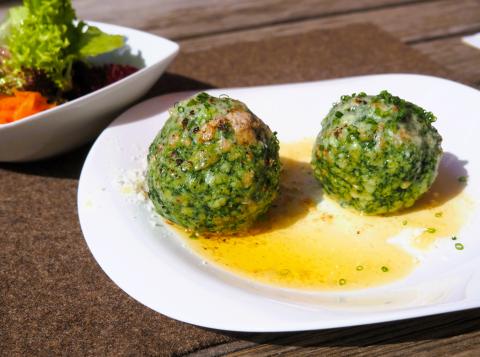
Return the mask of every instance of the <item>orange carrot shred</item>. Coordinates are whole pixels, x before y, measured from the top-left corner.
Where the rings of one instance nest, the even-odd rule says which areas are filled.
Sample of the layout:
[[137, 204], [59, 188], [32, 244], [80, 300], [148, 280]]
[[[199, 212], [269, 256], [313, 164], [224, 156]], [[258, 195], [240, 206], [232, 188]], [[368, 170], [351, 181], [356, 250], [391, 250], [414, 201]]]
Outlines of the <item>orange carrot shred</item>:
[[56, 104], [48, 103], [47, 99], [38, 92], [26, 91], [14, 91], [13, 95], [0, 95], [0, 124], [9, 123], [26, 117], [51, 108]]

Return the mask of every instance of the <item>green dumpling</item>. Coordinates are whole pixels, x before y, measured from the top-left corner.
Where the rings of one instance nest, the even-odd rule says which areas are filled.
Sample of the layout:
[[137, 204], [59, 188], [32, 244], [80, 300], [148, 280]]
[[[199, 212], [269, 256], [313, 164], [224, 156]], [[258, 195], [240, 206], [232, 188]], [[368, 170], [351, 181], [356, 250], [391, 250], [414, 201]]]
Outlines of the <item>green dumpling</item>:
[[175, 105], [170, 111], [170, 116], [150, 146], [148, 157], [147, 181], [149, 190], [149, 197], [160, 215], [195, 233], [205, 234], [218, 233], [237, 233], [248, 229], [260, 215], [266, 212], [278, 194], [280, 169], [279, 152], [279, 144], [275, 134], [241, 102], [227, 97], [216, 98], [205, 93], [200, 93]]
[[437, 175], [438, 167], [442, 154], [441, 143], [442, 139], [432, 124], [436, 119], [434, 115], [418, 106], [383, 91], [379, 95], [371, 96], [362, 93], [350, 96], [342, 96], [341, 101], [334, 105], [322, 122], [322, 128], [316, 139], [311, 162], [315, 176], [321, 183], [325, 192], [343, 206], [352, 208], [366, 214], [380, 214], [393, 212], [412, 206], [419, 197], [429, 189]]

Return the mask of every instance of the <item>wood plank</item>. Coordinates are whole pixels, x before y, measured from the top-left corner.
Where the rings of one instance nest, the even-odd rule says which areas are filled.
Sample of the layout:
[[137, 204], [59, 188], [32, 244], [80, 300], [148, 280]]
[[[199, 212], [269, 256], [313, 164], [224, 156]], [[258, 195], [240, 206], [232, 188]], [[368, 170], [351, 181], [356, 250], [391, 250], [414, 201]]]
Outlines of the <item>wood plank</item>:
[[[72, 0], [79, 18], [112, 23], [142, 29], [154, 29], [160, 34], [173, 38], [219, 32], [270, 24], [286, 21], [294, 21], [319, 16], [325, 16], [342, 13], [394, 6], [427, 0], [359, 0], [355, 1], [347, 0], [299, 0], [294, 2], [290, 0], [245, 0], [241, 1], [233, 0], [164, 0], [160, 2], [153, 0], [138, 0], [134, 2], [126, 0], [117, 0], [114, 7], [111, 2], [101, 2], [94, 0]], [[8, 0], [0, 4], [0, 18], [7, 8], [15, 4], [19, 4], [21, 0]]]
[[413, 47], [427, 55], [433, 60], [450, 70], [455, 72], [470, 82], [480, 88], [480, 49], [472, 47], [462, 42], [461, 37], [455, 37], [414, 44]]
[[[400, 29], [400, 36], [418, 39], [425, 29], [429, 36], [441, 36], [453, 29], [470, 29], [473, 21], [478, 26], [480, 4], [478, 0], [463, 1], [415, 0], [298, 0], [294, 2], [290, 0], [239, 0], [165, 0], [160, 3], [154, 0], [138, 0], [134, 2], [123, 0], [117, 0], [114, 7], [111, 2], [101, 2], [94, 0], [73, 0], [79, 18], [113, 23], [141, 29], [174, 39], [183, 39], [202, 36], [208, 34], [228, 32], [245, 29], [264, 27], [263, 31], [290, 31], [289, 23], [302, 21], [297, 25], [306, 29], [330, 26], [341, 26], [354, 22], [372, 22], [395, 33]], [[0, 5], [0, 17], [7, 4], [11, 5], [13, 1], [9, 1], [4, 5]], [[276, 24], [282, 24], [288, 27], [268, 27]]]
[[146, 30], [168, 37], [176, 39], [269, 25], [287, 21], [296, 21], [308, 18], [328, 16], [343, 13], [395, 6], [412, 3], [420, 0], [359, 0], [355, 1], [347, 0], [264, 0], [260, 1], [254, 0], [164, 0], [160, 2], [153, 0], [138, 0], [134, 2], [127, 0], [116, 0], [114, 8], [111, 2], [100, 2], [96, 0], [74, 0], [74, 5], [80, 18], [109, 22]]
[[[196, 43], [199, 47], [241, 39], [304, 32], [314, 29], [341, 26], [348, 24], [362, 22], [371, 22], [388, 31], [404, 41], [409, 42], [480, 30], [480, 0], [451, 0], [423, 1], [401, 0], [361, 0], [357, 1], [343, 0], [300, 0], [293, 2], [289, 0], [266, 0], [262, 1], [250, 0], [239, 1], [233, 0], [181, 0], [163, 0], [160, 5], [154, 0], [138, 0], [134, 3], [126, 0], [116, 1], [114, 8], [110, 2], [99, 2], [95, 0], [74, 0], [74, 5], [80, 18], [102, 21], [139, 28], [175, 39], [194, 37], [214, 32], [223, 32], [247, 28], [247, 30], [210, 37]], [[9, 6], [20, 1], [7, 1], [0, 4], [0, 16]], [[259, 26], [263, 28], [248, 29]], [[274, 25], [280, 22], [289, 22]], [[312, 19], [299, 21], [306, 18]]]
[[238, 336], [244, 341], [237, 341], [199, 351], [191, 356], [217, 356], [227, 353], [231, 356], [241, 357], [246, 356], [270, 356], [274, 355], [291, 356], [316, 356], [321, 355], [366, 357], [374, 355], [391, 356], [425, 356], [434, 353], [440, 355], [480, 355], [480, 309], [474, 310], [396, 322], [366, 326], [289, 334], [261, 334]]
[[443, 0], [442, 1], [412, 4], [396, 7], [315, 19], [271, 26], [222, 34], [195, 39], [180, 41], [185, 51], [191, 51], [210, 48], [215, 46], [240, 41], [256, 40], [264, 38], [309, 32], [315, 29], [340, 27], [348, 24], [369, 22], [378, 26], [405, 42], [421, 41], [425, 39], [454, 35], [460, 33], [466, 33], [480, 31], [480, 0], [461, 0], [457, 1]]

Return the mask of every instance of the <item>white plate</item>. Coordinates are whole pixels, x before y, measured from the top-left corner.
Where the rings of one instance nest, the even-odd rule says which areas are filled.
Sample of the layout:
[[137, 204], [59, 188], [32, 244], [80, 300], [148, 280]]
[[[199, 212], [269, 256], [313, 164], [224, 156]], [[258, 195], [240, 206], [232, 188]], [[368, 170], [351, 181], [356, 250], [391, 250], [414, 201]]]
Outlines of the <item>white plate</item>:
[[[87, 22], [91, 25], [96, 26], [106, 33], [123, 35], [127, 44], [124, 48], [95, 58], [91, 62], [99, 64], [106, 63], [117, 63], [133, 65], [142, 68], [133, 74], [108, 86], [62, 105], [15, 122], [0, 125], [0, 161], [12, 162], [17, 161], [27, 161], [40, 159], [55, 155], [79, 146], [96, 137], [121, 110], [138, 99], [150, 89], [176, 55], [179, 47], [176, 43], [152, 34], [124, 27], [94, 22]], [[128, 49], [130, 54], [126, 55]]]
[[[151, 99], [130, 109], [111, 124], [97, 140], [88, 156], [81, 175], [78, 196], [78, 207], [81, 226], [88, 245], [97, 261], [110, 278], [128, 294], [153, 310], [182, 321], [211, 328], [240, 331], [291, 331], [330, 328], [394, 320], [480, 307], [480, 218], [477, 209], [472, 214], [472, 220], [459, 232], [466, 250], [460, 251], [439, 244], [416, 270], [405, 279], [381, 287], [349, 292], [300, 292], [270, 287], [247, 281], [209, 265], [183, 247], [179, 238], [162, 227], [152, 226], [150, 214], [143, 204], [126, 198], [115, 183], [121, 174], [137, 168], [149, 145], [167, 117], [167, 107], [193, 93], [177, 93]], [[468, 195], [478, 203], [479, 191], [475, 184], [480, 173], [480, 141], [477, 137], [480, 130], [480, 122], [477, 117], [480, 92], [464, 85], [438, 78], [416, 75], [392, 74], [348, 78], [335, 80], [285, 85], [232, 89], [208, 90], [213, 95], [225, 94], [243, 101], [274, 130], [278, 131], [280, 141], [289, 141], [317, 135], [321, 120], [341, 95], [362, 91], [374, 94], [384, 89], [433, 111], [439, 117], [436, 126], [444, 138], [443, 149], [468, 162], [466, 166], [469, 176]]]

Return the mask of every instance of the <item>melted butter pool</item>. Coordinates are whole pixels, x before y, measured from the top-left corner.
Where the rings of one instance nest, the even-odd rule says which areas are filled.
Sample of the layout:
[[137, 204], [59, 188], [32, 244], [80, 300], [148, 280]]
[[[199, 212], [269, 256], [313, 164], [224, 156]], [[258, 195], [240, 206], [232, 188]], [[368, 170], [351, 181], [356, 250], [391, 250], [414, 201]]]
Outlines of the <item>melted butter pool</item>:
[[191, 238], [184, 232], [178, 231], [190, 247], [205, 260], [248, 279], [271, 285], [306, 290], [337, 290], [365, 288], [388, 283], [408, 275], [418, 263], [417, 259], [399, 244], [393, 243], [394, 237], [407, 236], [406, 244], [417, 250], [427, 250], [438, 238], [449, 239], [458, 233], [472, 205], [462, 192], [463, 187], [449, 171], [441, 166], [439, 176], [430, 191], [420, 199], [414, 207], [397, 215], [381, 216], [364, 216], [342, 208], [323, 194], [320, 186], [314, 178], [309, 164], [313, 139], [306, 139], [295, 143], [282, 143], [280, 153], [283, 166], [280, 195], [266, 216], [262, 218], [248, 234], [240, 237], [228, 236]]

